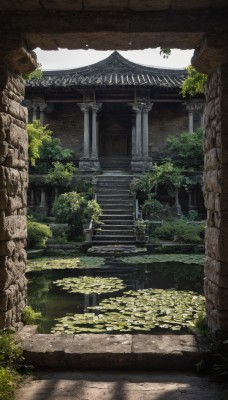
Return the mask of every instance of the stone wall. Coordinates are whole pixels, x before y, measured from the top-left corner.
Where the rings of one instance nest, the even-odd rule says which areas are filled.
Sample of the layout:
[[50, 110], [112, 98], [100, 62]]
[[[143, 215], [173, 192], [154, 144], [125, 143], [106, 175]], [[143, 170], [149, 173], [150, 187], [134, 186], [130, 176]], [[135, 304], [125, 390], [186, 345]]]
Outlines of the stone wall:
[[208, 210], [206, 238], [205, 286], [206, 303], [207, 313], [207, 321], [210, 328], [215, 332], [219, 338], [228, 338], [228, 178], [228, 76], [228, 64], [223, 64], [218, 69], [210, 78], [206, 91], [205, 124], [205, 172], [204, 176], [205, 196], [205, 204]]
[[60, 139], [63, 146], [71, 149], [74, 153], [74, 158], [78, 159], [83, 156], [83, 149], [84, 127], [83, 123], [84, 117], [82, 111], [78, 108], [76, 104], [70, 103], [64, 103], [60, 104], [55, 104], [53, 112], [49, 114], [46, 114], [46, 122], [49, 128], [53, 131], [54, 135]]
[[27, 168], [28, 146], [27, 135], [25, 128], [27, 116], [27, 110], [20, 104], [24, 95], [24, 82], [20, 76], [7, 70], [7, 67], [2, 66], [0, 70], [0, 181], [1, 185], [0, 190], [0, 293], [0, 328], [19, 328], [21, 321], [21, 310], [25, 307], [26, 291], [26, 279], [24, 275], [26, 258], [25, 246], [26, 230], [26, 202], [28, 181]]

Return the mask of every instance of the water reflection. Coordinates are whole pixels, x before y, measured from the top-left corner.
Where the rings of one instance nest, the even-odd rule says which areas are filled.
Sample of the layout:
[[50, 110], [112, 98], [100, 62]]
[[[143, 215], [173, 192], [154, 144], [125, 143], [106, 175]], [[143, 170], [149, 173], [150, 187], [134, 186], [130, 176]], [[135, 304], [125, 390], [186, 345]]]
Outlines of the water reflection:
[[[35, 310], [40, 310], [44, 317], [40, 325], [40, 331], [48, 333], [55, 324], [55, 319], [63, 317], [67, 314], [72, 313], [76, 313], [91, 312], [87, 307], [99, 305], [100, 301], [112, 297], [121, 296], [125, 291], [132, 290], [139, 290], [153, 288], [163, 289], [192, 290], [202, 294], [203, 288], [203, 266], [194, 264], [184, 264], [171, 262], [163, 263], [156, 263], [144, 265], [132, 265], [114, 262], [110, 262], [98, 269], [73, 270], [71, 269], [59, 270], [51, 270], [27, 273], [28, 283], [28, 304], [32, 306]], [[112, 293], [102, 294], [92, 294], [68, 293], [52, 283], [56, 280], [75, 276], [73, 277], [83, 276], [116, 277], [123, 280], [127, 288]]]

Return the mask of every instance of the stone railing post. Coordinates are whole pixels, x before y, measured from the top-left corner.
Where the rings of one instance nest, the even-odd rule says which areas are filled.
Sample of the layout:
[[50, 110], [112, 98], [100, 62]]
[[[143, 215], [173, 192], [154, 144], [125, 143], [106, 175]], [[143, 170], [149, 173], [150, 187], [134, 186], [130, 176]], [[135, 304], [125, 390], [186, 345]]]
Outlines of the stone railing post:
[[[189, 101], [191, 102], [187, 103], [186, 108], [188, 112], [188, 131], [191, 133], [195, 132], [194, 131], [194, 111], [199, 111], [203, 110], [204, 104], [205, 103], [193, 101]], [[201, 127], [203, 123], [203, 121], [202, 116], [201, 118]]]

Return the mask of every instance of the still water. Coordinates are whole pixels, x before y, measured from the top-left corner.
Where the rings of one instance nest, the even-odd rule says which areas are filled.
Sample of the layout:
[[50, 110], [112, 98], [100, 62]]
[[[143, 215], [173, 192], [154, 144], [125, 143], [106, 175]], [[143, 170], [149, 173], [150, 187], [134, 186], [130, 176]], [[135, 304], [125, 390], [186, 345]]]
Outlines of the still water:
[[[38, 330], [43, 333], [50, 333], [51, 329], [56, 324], [56, 318], [60, 318], [70, 313], [77, 314], [91, 311], [87, 308], [93, 306], [97, 306], [101, 300], [113, 297], [121, 296], [125, 292], [129, 290], [137, 290], [153, 288], [160, 289], [190, 290], [202, 294], [203, 290], [203, 266], [194, 264], [186, 264], [170, 262], [164, 263], [153, 263], [145, 265], [128, 265], [118, 262], [108, 262], [100, 268], [82, 269], [47, 270], [32, 272], [28, 272], [26, 276], [28, 280], [28, 304], [34, 309], [42, 312], [43, 317]], [[107, 277], [116, 277], [122, 280], [126, 286], [125, 289], [111, 293], [99, 294], [91, 294], [69, 293], [52, 283], [58, 279], [69, 277], [80, 277], [78, 276]]]

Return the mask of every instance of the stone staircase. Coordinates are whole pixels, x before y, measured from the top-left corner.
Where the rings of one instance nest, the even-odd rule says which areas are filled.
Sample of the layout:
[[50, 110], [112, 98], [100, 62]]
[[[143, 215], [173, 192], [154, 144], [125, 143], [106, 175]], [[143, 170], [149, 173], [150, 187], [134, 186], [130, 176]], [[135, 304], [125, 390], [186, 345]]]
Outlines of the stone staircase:
[[102, 156], [104, 157], [100, 157], [100, 162], [102, 170], [106, 171], [107, 170], [117, 170], [128, 171], [130, 167], [130, 158], [125, 156], [120, 157], [122, 156], [114, 157], [115, 156], [110, 157], [106, 157]]
[[97, 231], [92, 240], [93, 245], [105, 245], [126, 244], [131, 245], [135, 244], [135, 237], [133, 227], [134, 222], [133, 215], [133, 199], [129, 189], [131, 180], [130, 176], [119, 174], [118, 175], [110, 173], [106, 175], [102, 175], [98, 177], [97, 190], [97, 200], [103, 210], [103, 214], [101, 218], [102, 225], [100, 230]]

